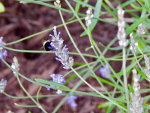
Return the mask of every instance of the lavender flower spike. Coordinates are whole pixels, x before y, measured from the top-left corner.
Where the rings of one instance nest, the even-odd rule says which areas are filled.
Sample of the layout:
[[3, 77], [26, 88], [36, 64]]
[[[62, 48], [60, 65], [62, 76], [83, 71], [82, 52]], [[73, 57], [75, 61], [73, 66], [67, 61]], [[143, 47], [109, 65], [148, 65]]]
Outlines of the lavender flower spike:
[[56, 28], [56, 26], [54, 26], [54, 31], [53, 29], [54, 35], [49, 35], [53, 38], [51, 39], [55, 41], [51, 43], [53, 44], [51, 45], [55, 48], [55, 52], [54, 50], [56, 56], [57, 56], [56, 60], [60, 61], [63, 65], [63, 68], [66, 69], [70, 69], [73, 65], [74, 59], [71, 57], [69, 57], [69, 52], [67, 47], [66, 49], [66, 44], [64, 47], [63, 44], [63, 40], [64, 39], [60, 38], [60, 33], [61, 32], [57, 33]]
[[[49, 76], [52, 77], [52, 81], [55, 82], [59, 83], [60, 84], [64, 84], [65, 82], [65, 80], [62, 75], [57, 74], [53, 74]], [[56, 90], [58, 91], [55, 93], [60, 94], [63, 92], [61, 90]], [[59, 87], [58, 86], [58, 88], [59, 88]]]
[[86, 13], [87, 13], [86, 19], [85, 17], [86, 26], [89, 27], [91, 25], [93, 16], [92, 11], [91, 7], [90, 9], [89, 7]]
[[137, 75], [137, 73], [136, 69], [133, 69], [132, 73], [133, 71], [133, 87], [134, 93], [131, 93], [132, 104], [130, 106], [130, 112], [133, 113], [143, 113], [144, 112], [143, 103], [143, 98], [141, 98], [140, 91], [140, 86], [139, 82], [140, 78], [140, 75]]
[[2, 41], [3, 37], [0, 37], [0, 60], [1, 60], [7, 56], [7, 51], [3, 49], [3, 47], [2, 46], [7, 44]]
[[145, 62], [146, 68], [145, 70], [144, 68], [144, 71], [150, 83], [150, 60], [147, 55], [144, 55]]
[[138, 26], [137, 33], [140, 37], [141, 36], [145, 34], [145, 28], [143, 24], [141, 24]]
[[124, 11], [119, 5], [118, 8], [118, 31], [117, 35], [119, 42], [120, 47], [125, 48], [128, 44], [128, 40], [126, 39], [125, 26], [124, 15]]
[[[18, 60], [15, 56], [13, 59], [13, 63], [12, 63], [11, 67], [18, 72], [20, 70]], [[17, 74], [14, 70], [13, 72], [16, 77], [17, 75]]]
[[138, 47], [138, 43], [136, 41], [135, 39], [134, 41], [133, 34], [132, 32], [130, 35], [131, 40], [130, 49], [132, 52], [132, 53], [136, 53], [136, 48]]
[[99, 69], [101, 70], [99, 70], [101, 74], [102, 77], [104, 78], [108, 78], [109, 80], [111, 71], [109, 68], [107, 64], [104, 65], [106, 66]]
[[77, 107], [77, 103], [74, 101], [77, 100], [77, 96], [70, 96], [68, 97], [67, 98], [67, 102], [72, 108], [76, 108]]
[[3, 79], [1, 79], [0, 84], [0, 93], [4, 92], [4, 90], [7, 84], [7, 81]]

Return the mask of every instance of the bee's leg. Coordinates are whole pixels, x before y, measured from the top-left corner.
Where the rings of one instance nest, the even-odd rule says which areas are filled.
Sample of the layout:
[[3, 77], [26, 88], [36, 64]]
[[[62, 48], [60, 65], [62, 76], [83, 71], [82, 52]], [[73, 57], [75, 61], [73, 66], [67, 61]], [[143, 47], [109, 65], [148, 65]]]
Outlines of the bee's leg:
[[49, 53], [53, 52], [51, 51], [51, 50], [47, 52]]

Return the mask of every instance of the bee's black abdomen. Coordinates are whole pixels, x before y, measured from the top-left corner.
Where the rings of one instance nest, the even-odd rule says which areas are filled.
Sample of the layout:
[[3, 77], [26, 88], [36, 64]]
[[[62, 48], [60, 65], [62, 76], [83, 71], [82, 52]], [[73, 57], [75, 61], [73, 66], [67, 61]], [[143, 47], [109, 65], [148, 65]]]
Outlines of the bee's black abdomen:
[[46, 51], [50, 51], [54, 49], [54, 47], [50, 44], [53, 42], [50, 41], [48, 42], [46, 42], [44, 46], [44, 47]]

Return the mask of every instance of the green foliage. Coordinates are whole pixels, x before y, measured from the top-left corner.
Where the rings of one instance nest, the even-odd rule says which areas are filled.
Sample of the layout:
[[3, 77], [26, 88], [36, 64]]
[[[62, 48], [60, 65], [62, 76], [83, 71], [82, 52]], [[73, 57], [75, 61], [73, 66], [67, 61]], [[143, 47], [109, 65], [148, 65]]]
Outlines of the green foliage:
[[59, 89], [65, 91], [71, 91], [71, 89], [61, 84], [54, 82], [42, 79], [36, 78], [35, 80], [40, 83], [44, 84], [46, 87], [54, 89]]

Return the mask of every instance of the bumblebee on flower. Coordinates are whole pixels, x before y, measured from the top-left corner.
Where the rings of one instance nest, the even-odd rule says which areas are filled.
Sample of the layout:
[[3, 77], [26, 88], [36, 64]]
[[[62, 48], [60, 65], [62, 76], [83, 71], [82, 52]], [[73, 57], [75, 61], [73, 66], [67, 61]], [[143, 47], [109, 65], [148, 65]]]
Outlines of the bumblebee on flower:
[[63, 40], [64, 39], [60, 38], [60, 32], [57, 32], [56, 29], [56, 25], [55, 27], [54, 25], [53, 30], [54, 35], [50, 35], [52, 34], [48, 35], [51, 36], [52, 40], [52, 41], [46, 43], [49, 43], [49, 48], [51, 49], [52, 48], [53, 49], [56, 56], [57, 56], [56, 60], [60, 61], [63, 65], [63, 68], [66, 69], [70, 69], [73, 65], [74, 59], [71, 57], [69, 57], [69, 52], [67, 47], [65, 46], [67, 45], [63, 45]]
[[52, 43], [55, 41], [53, 40], [47, 40], [43, 42], [43, 46], [46, 51], [50, 51], [50, 52], [55, 49], [55, 48]]

